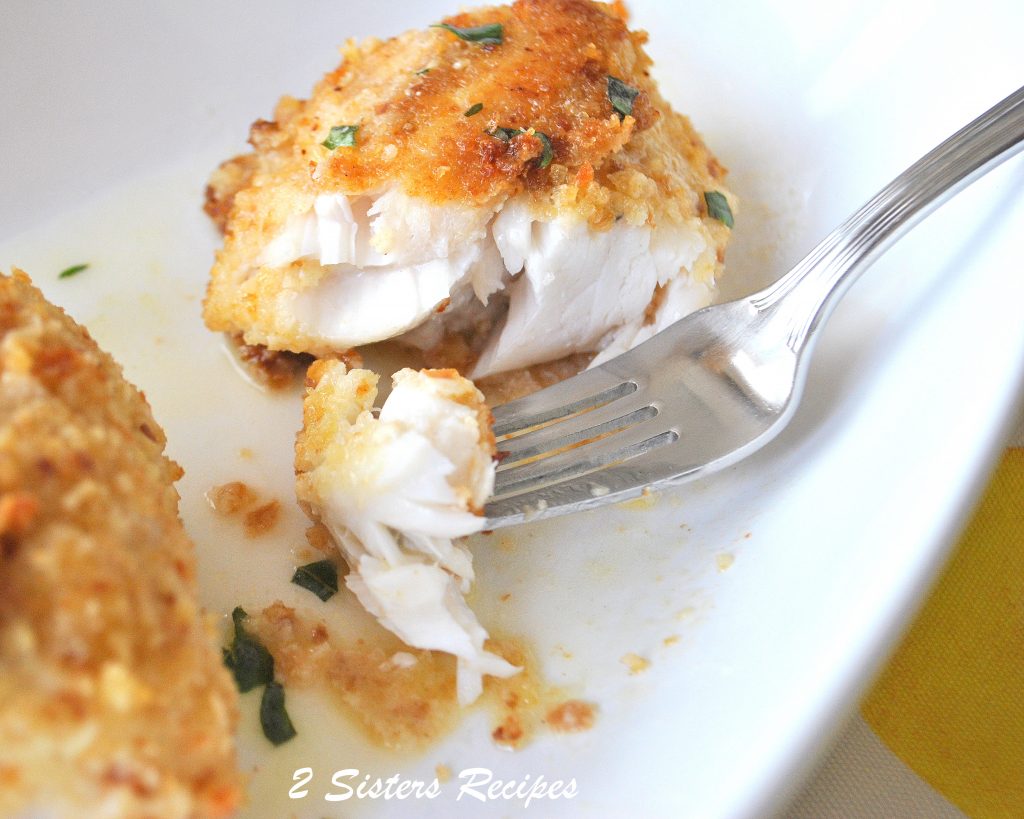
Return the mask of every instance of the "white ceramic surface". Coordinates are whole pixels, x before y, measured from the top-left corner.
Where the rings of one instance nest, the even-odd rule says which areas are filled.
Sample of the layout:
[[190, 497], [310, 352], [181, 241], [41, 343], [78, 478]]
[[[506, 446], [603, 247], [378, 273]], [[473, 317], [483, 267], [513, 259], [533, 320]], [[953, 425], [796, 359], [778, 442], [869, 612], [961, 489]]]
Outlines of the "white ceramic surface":
[[[997, 452], [1024, 374], [1024, 194], [1024, 163], [1016, 159], [945, 207], [873, 268], [836, 312], [816, 353], [803, 404], [788, 431], [757, 456], [722, 474], [644, 503], [539, 524], [476, 540], [477, 607], [486, 624], [527, 637], [551, 680], [600, 705], [599, 719], [590, 733], [542, 738], [516, 754], [492, 746], [482, 714], [471, 714], [456, 733], [420, 757], [398, 757], [366, 747], [331, 705], [314, 694], [288, 693], [298, 739], [274, 750], [258, 735], [255, 695], [243, 697], [243, 759], [254, 772], [247, 816], [622, 816], [747, 817], [777, 810], [863, 685], [928, 585]], [[186, 474], [180, 485], [183, 519], [199, 545], [204, 600], [216, 611], [273, 600], [309, 607], [309, 595], [286, 583], [303, 547], [303, 516], [291, 505], [291, 444], [299, 417], [297, 396], [269, 397], [244, 382], [199, 317], [199, 303], [216, 238], [199, 209], [205, 176], [219, 160], [243, 148], [248, 122], [269, 112], [279, 93], [303, 94], [336, 59], [335, 46], [348, 36], [385, 35], [434, 21], [455, 7], [432, 0], [389, 3], [129, 2], [58, 4], [8, 0], [0, 14], [0, 269], [23, 266], [51, 298], [85, 323], [147, 393]], [[728, 167], [743, 203], [724, 288], [737, 294], [778, 275], [842, 217], [925, 150], [1024, 82], [1020, 7], [1012, 2], [886, 2], [701, 4], [634, 0], [634, 23], [651, 31], [650, 48], [665, 95], [690, 116]], [[285, 519], [272, 536], [249, 542], [205, 506], [207, 487], [240, 478], [287, 502]], [[431, 779], [439, 762], [457, 774], [435, 800], [323, 802], [334, 769]], [[459, 770], [487, 766], [499, 779], [576, 779], [578, 795], [570, 801], [458, 801]], [[305, 765], [316, 771], [304, 800], [288, 800], [292, 771]], [[328, 606], [339, 629], [359, 616], [340, 594]], [[632, 676], [619, 659], [630, 651], [651, 659], [649, 670]], [[78, 261], [92, 264], [87, 272], [60, 282], [56, 272]]]

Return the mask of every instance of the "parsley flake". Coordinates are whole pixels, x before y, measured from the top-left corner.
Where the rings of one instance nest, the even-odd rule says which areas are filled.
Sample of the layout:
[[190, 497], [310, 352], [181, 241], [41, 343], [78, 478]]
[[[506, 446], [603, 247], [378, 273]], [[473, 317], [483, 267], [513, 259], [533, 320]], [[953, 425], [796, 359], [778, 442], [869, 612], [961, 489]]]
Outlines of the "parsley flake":
[[707, 205], [709, 215], [721, 222], [731, 229], [734, 225], [734, 218], [727, 199], [722, 193], [715, 191], [709, 191], [704, 193], [704, 198]]
[[86, 264], [78, 264], [69, 267], [64, 270], [58, 275], [58, 279], [62, 279], [69, 278], [87, 269], [90, 265]]
[[463, 40], [484, 45], [494, 45], [503, 43], [503, 25], [499, 23], [486, 24], [474, 27], [462, 28], [445, 23], [430, 26], [444, 29], [454, 34]]
[[525, 132], [520, 129], [510, 129], [497, 126], [484, 132], [504, 142], [507, 142], [514, 137]]
[[243, 624], [248, 615], [241, 607], [236, 607], [231, 614], [234, 625], [234, 637], [231, 645], [223, 649], [223, 659], [225, 664], [233, 673], [238, 690], [244, 693], [259, 685], [272, 682], [274, 674], [274, 661], [272, 655], [258, 639], [246, 631]]
[[[542, 154], [537, 160], [537, 168], [542, 169], [547, 168], [550, 164], [554, 157], [553, 147], [550, 138], [545, 133], [534, 130], [532, 135], [542, 142]], [[513, 138], [520, 135], [528, 133], [521, 129], [512, 129], [500, 127], [495, 127], [484, 132], [506, 143]]]
[[464, 113], [464, 117], [471, 117], [482, 111], [484, 107], [482, 103], [477, 103], [468, 108]]
[[234, 637], [231, 645], [223, 649], [224, 664], [232, 671], [239, 691], [244, 694], [259, 685], [264, 685], [260, 707], [260, 722], [265, 736], [276, 746], [293, 738], [297, 733], [285, 709], [285, 698], [283, 686], [274, 680], [274, 659], [265, 646], [255, 637], [245, 630], [244, 621], [249, 617], [243, 608], [237, 607], [231, 612], [234, 626]]
[[356, 144], [356, 135], [360, 127], [359, 125], [338, 125], [331, 128], [327, 137], [321, 144], [330, 150], [334, 150], [339, 147], [354, 147]]
[[615, 77], [607, 75], [607, 95], [614, 109], [619, 113], [621, 118], [632, 114], [633, 104], [635, 99], [639, 93], [638, 89], [632, 87]]
[[285, 708], [285, 696], [282, 684], [271, 681], [266, 686], [263, 693], [260, 706], [260, 720], [262, 729], [267, 739], [277, 746], [295, 737], [297, 733]]
[[297, 567], [292, 577], [291, 582], [313, 593], [323, 601], [330, 599], [338, 590], [338, 578], [336, 566], [330, 560], [322, 560]]
[[552, 144], [549, 137], [542, 132], [536, 131], [533, 134], [542, 142], [543, 148], [542, 154], [538, 161], [538, 168], [543, 169], [549, 166], [554, 156]]

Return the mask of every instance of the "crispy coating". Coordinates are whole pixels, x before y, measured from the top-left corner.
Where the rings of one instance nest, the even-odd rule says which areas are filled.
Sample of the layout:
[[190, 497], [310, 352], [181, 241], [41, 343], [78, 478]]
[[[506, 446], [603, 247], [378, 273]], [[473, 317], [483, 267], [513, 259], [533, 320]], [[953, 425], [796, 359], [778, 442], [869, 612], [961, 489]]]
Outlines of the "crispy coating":
[[[725, 172], [686, 119], [671, 109], [649, 77], [650, 61], [642, 47], [647, 34], [629, 31], [615, 7], [586, 0], [518, 0], [510, 6], [475, 9], [444, 20], [461, 28], [501, 22], [505, 38], [499, 46], [468, 42], [441, 28], [411, 31], [391, 39], [346, 44], [342, 64], [319, 83], [308, 101], [283, 98], [272, 121], [257, 121], [249, 138], [256, 152], [227, 161], [212, 175], [205, 209], [225, 232], [225, 245], [213, 269], [204, 307], [205, 322], [215, 331], [242, 332], [247, 343], [325, 356], [332, 349], [298, 325], [285, 307], [294, 294], [316, 285], [324, 271], [308, 262], [277, 269], [261, 264], [261, 253], [293, 215], [308, 212], [317, 196], [326, 193], [363, 194], [398, 186], [407, 195], [431, 202], [490, 208], [511, 196], [527, 195], [534, 211], [546, 218], [572, 213], [599, 231], [624, 218], [633, 226], [701, 218], [711, 241], [723, 250], [729, 229], [707, 216], [703, 192], [717, 189], [734, 201], [724, 186]], [[631, 115], [621, 117], [613, 108], [606, 89], [609, 74], [638, 89]], [[359, 125], [355, 146], [329, 149], [321, 144], [335, 125]], [[544, 169], [538, 165], [544, 146], [536, 132], [549, 136], [554, 159]], [[504, 142], [485, 132], [499, 127], [526, 131]], [[464, 114], [478, 103], [484, 107], [472, 117]]]
[[[341, 65], [321, 80], [308, 101], [282, 100], [273, 120], [254, 123], [250, 142], [268, 160], [248, 169], [248, 158], [222, 168], [212, 182], [217, 189], [277, 165], [300, 186], [355, 194], [377, 189], [386, 181], [399, 180], [405, 193], [437, 201], [469, 201], [481, 205], [518, 191], [525, 183], [547, 188], [547, 175], [532, 162], [544, 151], [541, 139], [527, 134], [504, 142], [484, 132], [495, 127], [535, 129], [549, 135], [558, 162], [575, 167], [588, 162], [595, 165], [627, 142], [632, 131], [648, 128], [660, 116], [651, 103], [655, 88], [646, 73], [650, 61], [640, 47], [647, 35], [632, 32], [603, 5], [585, 0], [519, 0], [514, 5], [481, 8], [444, 19], [447, 24], [466, 27], [499, 22], [504, 31], [501, 45], [478, 45], [437, 27], [407, 32], [392, 39], [345, 43]], [[641, 89], [631, 117], [620, 118], [607, 98], [606, 83], [609, 73]], [[333, 125], [359, 125], [355, 150], [330, 150], [322, 145]], [[469, 118], [464, 113], [478, 103], [484, 108]]]
[[[295, 466], [298, 487], [297, 494], [301, 506], [317, 524], [323, 518], [318, 508], [326, 503], [312, 473], [334, 456], [344, 458], [353, 472], [363, 469], [370, 473], [374, 462], [380, 458], [380, 453], [372, 445], [378, 442], [370, 435], [353, 434], [367, 419], [362, 415], [371, 408], [377, 396], [378, 375], [368, 370], [347, 368], [343, 362], [331, 359], [318, 359], [311, 364], [306, 373], [306, 392], [303, 404], [303, 425], [296, 439]], [[395, 384], [406, 373], [414, 379], [422, 376], [433, 380], [438, 398], [467, 407], [475, 417], [475, 426], [479, 433], [479, 445], [490, 460], [496, 453], [493, 417], [483, 395], [472, 383], [453, 369], [422, 369], [417, 373], [406, 370], [395, 376]], [[468, 505], [473, 514], [481, 515], [484, 511], [470, 499]], [[345, 446], [337, 446], [344, 440]]]
[[[309, 474], [325, 462], [333, 444], [343, 439], [361, 414], [371, 407], [376, 399], [379, 376], [371, 371], [360, 369], [349, 370], [342, 361], [318, 358], [308, 368], [305, 381], [306, 392], [303, 404], [303, 425], [296, 439], [295, 469], [299, 484], [298, 496], [304, 509], [318, 523], [321, 518], [310, 505], [315, 499], [316, 492], [310, 482]], [[418, 373], [437, 382], [439, 396], [468, 408], [474, 413], [481, 438], [480, 445], [492, 458], [497, 451], [493, 427], [493, 417], [482, 393], [468, 380], [453, 369], [422, 369]], [[347, 457], [351, 457], [351, 449], [342, 451]], [[471, 509], [476, 514], [482, 514], [482, 509]]]
[[232, 814], [242, 797], [233, 739], [237, 695], [196, 599], [194, 550], [177, 515], [178, 497], [173, 485], [182, 470], [163, 455], [165, 438], [142, 394], [124, 380], [120, 367], [67, 315], [46, 301], [23, 273], [0, 278], [0, 814], [90, 817], [212, 817]]

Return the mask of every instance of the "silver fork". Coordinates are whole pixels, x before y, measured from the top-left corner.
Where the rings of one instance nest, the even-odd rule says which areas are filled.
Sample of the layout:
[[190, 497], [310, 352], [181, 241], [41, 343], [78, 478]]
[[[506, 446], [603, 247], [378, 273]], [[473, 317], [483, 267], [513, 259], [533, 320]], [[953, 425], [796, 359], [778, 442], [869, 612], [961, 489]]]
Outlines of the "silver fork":
[[493, 498], [486, 506], [487, 528], [493, 529], [528, 520], [573, 512], [635, 497], [645, 490], [692, 480], [736, 462], [763, 446], [782, 430], [795, 411], [805, 380], [809, 352], [824, 321], [855, 279], [889, 246], [950, 197], [1024, 147], [1024, 87], [970, 123], [911, 166], [839, 226], [782, 278], [762, 291], [736, 301], [706, 308], [686, 317], [625, 354], [556, 385], [493, 409], [500, 461]]

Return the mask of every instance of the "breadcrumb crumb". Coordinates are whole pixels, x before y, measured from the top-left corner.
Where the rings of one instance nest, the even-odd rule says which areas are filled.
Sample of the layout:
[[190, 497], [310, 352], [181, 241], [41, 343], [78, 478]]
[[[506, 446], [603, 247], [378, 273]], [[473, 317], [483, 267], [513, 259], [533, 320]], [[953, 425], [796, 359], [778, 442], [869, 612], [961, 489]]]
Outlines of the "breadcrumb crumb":
[[634, 653], [631, 652], [624, 655], [620, 660], [629, 670], [631, 674], [638, 674], [646, 670], [651, 665], [650, 661]]
[[258, 496], [256, 492], [246, 484], [240, 481], [234, 481], [213, 487], [206, 492], [205, 496], [209, 504], [217, 512], [229, 516], [234, 515], [249, 508], [257, 502]]
[[595, 720], [595, 705], [581, 700], [572, 699], [564, 702], [548, 711], [545, 721], [552, 730], [563, 733], [584, 731], [592, 728]]
[[280, 518], [282, 509], [281, 504], [278, 500], [274, 499], [246, 513], [243, 520], [244, 530], [247, 537], [254, 538], [265, 535], [275, 528]]

